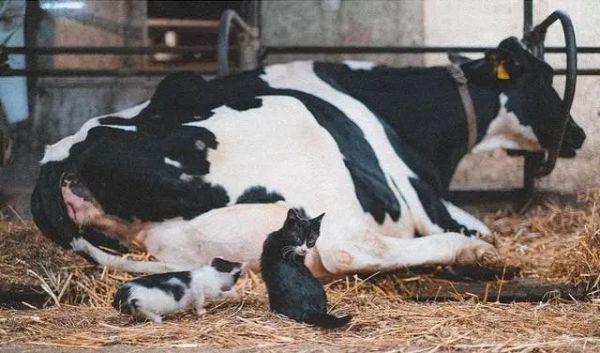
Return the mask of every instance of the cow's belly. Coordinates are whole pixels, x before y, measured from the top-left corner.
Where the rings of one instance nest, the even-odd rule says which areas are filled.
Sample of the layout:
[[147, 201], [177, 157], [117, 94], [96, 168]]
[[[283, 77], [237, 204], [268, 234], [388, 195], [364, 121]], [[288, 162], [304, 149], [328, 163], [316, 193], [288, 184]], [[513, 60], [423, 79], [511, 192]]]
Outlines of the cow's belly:
[[143, 244], [146, 250], [159, 260], [191, 268], [203, 265], [209, 264], [214, 257], [220, 257], [233, 261], [249, 263], [252, 269], [258, 270], [259, 260], [264, 240], [268, 234], [280, 228], [286, 217], [288, 207], [282, 203], [272, 204], [244, 204], [212, 210], [188, 221], [181, 219], [169, 220], [149, 226]]
[[218, 146], [216, 150], [209, 150], [207, 158], [210, 164], [210, 173], [204, 176], [204, 180], [225, 187], [232, 204], [250, 188], [259, 186], [282, 195], [289, 207], [302, 207], [310, 216], [326, 212], [326, 219], [353, 224], [358, 228], [376, 228], [380, 234], [401, 237], [414, 237], [414, 225], [408, 209], [401, 201], [402, 215], [396, 222], [387, 216], [383, 224], [378, 224], [371, 215], [363, 210], [357, 198], [353, 182], [336, 142], [325, 128], [319, 125], [314, 117], [300, 101], [286, 96], [265, 96], [261, 107], [241, 112], [224, 107], [218, 108], [210, 119], [190, 124], [206, 128], [216, 135]]
[[209, 150], [207, 158], [210, 165], [210, 173], [204, 176], [204, 181], [220, 185], [225, 188], [232, 204], [249, 189], [256, 186], [265, 187], [267, 191], [279, 193], [291, 207], [303, 207], [308, 214], [324, 211], [356, 217], [361, 217], [363, 212], [357, 200], [350, 175], [343, 162], [343, 158], [333, 138], [315, 120], [305, 106], [294, 98], [281, 96], [262, 97], [263, 103], [261, 107], [240, 112], [224, 107], [216, 109], [212, 118], [192, 124], [204, 127], [216, 135], [218, 146], [215, 150]]

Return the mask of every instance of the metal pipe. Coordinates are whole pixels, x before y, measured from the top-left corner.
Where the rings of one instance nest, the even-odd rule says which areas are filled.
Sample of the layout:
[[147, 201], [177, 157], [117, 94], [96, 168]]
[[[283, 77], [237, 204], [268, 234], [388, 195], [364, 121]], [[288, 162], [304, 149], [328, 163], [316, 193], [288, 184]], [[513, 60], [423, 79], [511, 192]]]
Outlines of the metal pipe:
[[[0, 69], [0, 77], [21, 76], [44, 77], [75, 77], [79, 76], [102, 77], [106, 77], [115, 76], [120, 77], [143, 76], [158, 76], [181, 72], [190, 72], [190, 70], [140, 70], [126, 70], [122, 69], [118, 70], [75, 69], [38, 69], [4, 70]], [[600, 69], [579, 69], [577, 75], [600, 76]], [[193, 72], [205, 75], [216, 75], [217, 71], [211, 71], [207, 70], [201, 71], [194, 70]], [[563, 69], [558, 69], [554, 71], [556, 75], [565, 75], [567, 70]]]
[[[46, 55], [143, 55], [158, 53], [200, 53], [217, 51], [217, 46], [187, 46], [169, 47], [165, 46], [145, 47], [88, 47], [84, 46], [64, 47], [6, 47], [0, 46], [0, 51], [9, 55], [16, 54], [24, 54], [33, 56]], [[276, 54], [326, 54], [399, 53], [444, 53], [448, 52], [481, 53], [494, 47], [454, 47], [450, 46], [444, 47], [428, 46], [406, 47], [382, 47], [348, 46], [337, 47], [303, 46], [288, 47], [284, 46], [267, 46], [263, 48], [267, 55]], [[576, 48], [579, 54], [600, 54], [600, 47], [583, 46]], [[545, 47], [545, 53], [566, 53], [566, 47]], [[237, 47], [230, 47], [230, 49], [237, 49]]]
[[165, 46], [143, 47], [89, 47], [85, 46], [63, 47], [8, 47], [0, 46], [0, 51], [9, 54], [22, 54], [35, 56], [40, 55], [143, 55], [159, 53], [207, 53], [211, 52], [213, 53], [217, 50], [217, 46], [208, 46], [185, 46], [171, 47]]
[[554, 12], [538, 25], [529, 33], [524, 38], [525, 42], [538, 49], [537, 55], [543, 60], [544, 54], [544, 50], [543, 45], [548, 27], [559, 19], [563, 29], [566, 51], [567, 61], [567, 65], [565, 73], [566, 77], [561, 113], [563, 117], [558, 134], [556, 145], [549, 149], [547, 158], [542, 164], [536, 174], [537, 177], [549, 175], [548, 174], [554, 169], [563, 140], [567, 124], [570, 118], [570, 111], [573, 101], [575, 92], [577, 76], [577, 52], [575, 32], [570, 16], [559, 10]]
[[[72, 69], [26, 69], [14, 70], [11, 69], [7, 70], [0, 70], [0, 77], [5, 76], [20, 76], [43, 77], [75, 77], [79, 76], [92, 77], [121, 77], [144, 76], [164, 76], [169, 74], [185, 72], [191, 72], [190, 70], [145, 70], [127, 69], [105, 70]], [[206, 75], [214, 75], [215, 71], [199, 71], [195, 70], [192, 72]]]
[[[434, 53], [460, 52], [465, 53], [480, 53], [496, 48], [492, 47], [474, 47], [430, 46], [383, 46], [379, 47], [359, 46], [342, 46], [338, 47], [326, 46], [263, 46], [261, 54], [263, 60], [266, 56], [277, 54], [411, 54]], [[587, 46], [578, 48], [579, 53], [600, 53], [600, 47], [595, 47]], [[552, 53], [562, 53], [566, 52], [567, 48], [563, 47], [547, 47], [546, 51]]]
[[226, 9], [222, 14], [219, 26], [218, 43], [217, 47], [218, 69], [218, 76], [224, 76], [229, 74], [229, 38], [231, 30], [231, 24], [234, 23], [240, 27], [247, 35], [255, 39], [258, 38], [258, 30], [255, 28], [249, 25], [234, 11], [230, 9]]
[[532, 0], [524, 0], [523, 5], [524, 17], [523, 34], [524, 36], [531, 31], [533, 23], [533, 4]]

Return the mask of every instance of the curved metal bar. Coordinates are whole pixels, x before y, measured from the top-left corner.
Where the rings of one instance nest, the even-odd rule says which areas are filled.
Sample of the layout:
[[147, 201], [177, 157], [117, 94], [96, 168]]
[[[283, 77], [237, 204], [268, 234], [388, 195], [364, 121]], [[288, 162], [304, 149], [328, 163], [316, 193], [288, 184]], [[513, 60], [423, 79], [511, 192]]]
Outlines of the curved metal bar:
[[219, 27], [217, 51], [218, 65], [218, 76], [224, 76], [229, 74], [229, 37], [231, 30], [231, 24], [234, 23], [240, 27], [247, 34], [254, 38], [258, 38], [258, 30], [255, 28], [249, 25], [233, 10], [228, 9], [223, 12], [221, 17]]
[[558, 20], [560, 21], [563, 29], [566, 51], [567, 60], [566, 69], [566, 81], [561, 112], [563, 119], [555, 146], [548, 150], [548, 155], [535, 174], [538, 177], [547, 175], [551, 173], [555, 166], [562, 143], [568, 122], [570, 118], [570, 113], [575, 93], [577, 74], [577, 52], [575, 32], [571, 19], [565, 12], [558, 10], [550, 15], [543, 21], [524, 37], [524, 41], [532, 51], [535, 56], [542, 60], [544, 59], [544, 41], [548, 27]]

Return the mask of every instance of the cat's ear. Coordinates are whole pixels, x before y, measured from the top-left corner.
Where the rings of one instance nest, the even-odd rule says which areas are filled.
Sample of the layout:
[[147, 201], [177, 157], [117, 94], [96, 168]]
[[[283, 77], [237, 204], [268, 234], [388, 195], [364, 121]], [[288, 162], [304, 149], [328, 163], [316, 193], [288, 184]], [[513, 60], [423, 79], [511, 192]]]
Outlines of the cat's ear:
[[219, 272], [229, 273], [230, 272], [235, 268], [241, 266], [241, 263], [236, 262], [232, 262], [219, 257], [215, 257], [211, 262], [211, 266], [217, 270]]
[[297, 219], [299, 217], [298, 213], [294, 208], [290, 208], [288, 211], [287, 216], [288, 219], [295, 218], [293, 219]]
[[311, 228], [315, 230], [319, 230], [320, 228], [321, 222], [325, 214], [326, 213], [322, 213], [322, 214], [310, 220]]
[[284, 225], [284, 227], [294, 224], [298, 221], [300, 217], [298, 213], [295, 209], [291, 208], [288, 211], [286, 219]]

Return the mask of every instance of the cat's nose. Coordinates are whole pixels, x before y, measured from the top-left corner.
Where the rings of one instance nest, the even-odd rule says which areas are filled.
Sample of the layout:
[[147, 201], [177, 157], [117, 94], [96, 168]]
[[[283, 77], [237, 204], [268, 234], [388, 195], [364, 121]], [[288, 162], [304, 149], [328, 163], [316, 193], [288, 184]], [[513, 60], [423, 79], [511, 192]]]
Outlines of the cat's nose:
[[302, 245], [304, 246], [298, 247], [296, 248], [296, 252], [297, 254], [303, 256], [307, 254], [308, 248], [307, 249], [306, 245]]

